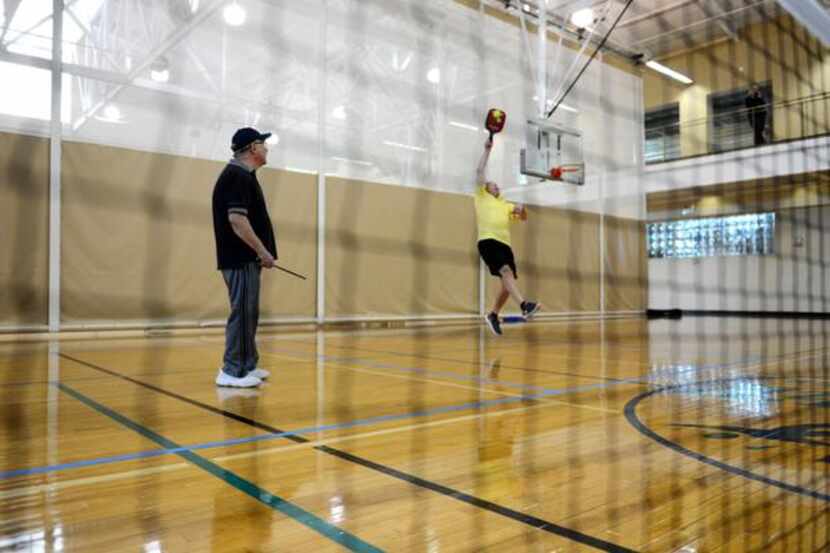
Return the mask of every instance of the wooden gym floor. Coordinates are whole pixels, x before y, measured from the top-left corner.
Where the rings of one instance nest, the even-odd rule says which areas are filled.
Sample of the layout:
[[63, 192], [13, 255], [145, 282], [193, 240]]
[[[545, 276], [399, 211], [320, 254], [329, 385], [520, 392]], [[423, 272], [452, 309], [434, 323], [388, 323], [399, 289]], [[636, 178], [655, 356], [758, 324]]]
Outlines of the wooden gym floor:
[[679, 321], [552, 321], [507, 326], [505, 336], [496, 340], [477, 324], [412, 328], [288, 334], [277, 328], [260, 333], [260, 362], [273, 376], [259, 391], [218, 389], [213, 383], [222, 349], [222, 336], [0, 343], [0, 551], [80, 552], [311, 551], [673, 551], [686, 553], [740, 551], [827, 551], [830, 450], [828, 351], [829, 322], [690, 318]]

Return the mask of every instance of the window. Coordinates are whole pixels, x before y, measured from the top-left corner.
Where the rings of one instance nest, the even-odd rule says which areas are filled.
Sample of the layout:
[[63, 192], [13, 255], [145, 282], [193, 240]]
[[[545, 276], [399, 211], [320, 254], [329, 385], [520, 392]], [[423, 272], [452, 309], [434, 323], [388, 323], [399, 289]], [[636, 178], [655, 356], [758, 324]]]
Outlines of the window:
[[647, 246], [649, 258], [691, 258], [713, 256], [769, 255], [773, 253], [775, 213], [762, 213], [720, 217], [716, 217], [647, 223]]
[[653, 163], [680, 158], [679, 108], [678, 103], [646, 111], [645, 116], [645, 146], [644, 151], [645, 163]]
[[[750, 124], [745, 102], [749, 88], [742, 88], [726, 92], [713, 93], [709, 95], [710, 123], [710, 152], [717, 152], [725, 151], [754, 146], [754, 138], [753, 129]], [[772, 121], [771, 105], [773, 100], [771, 83], [760, 84], [761, 94], [768, 104], [767, 113], [766, 131], [771, 135], [772, 131], [771, 125]]]

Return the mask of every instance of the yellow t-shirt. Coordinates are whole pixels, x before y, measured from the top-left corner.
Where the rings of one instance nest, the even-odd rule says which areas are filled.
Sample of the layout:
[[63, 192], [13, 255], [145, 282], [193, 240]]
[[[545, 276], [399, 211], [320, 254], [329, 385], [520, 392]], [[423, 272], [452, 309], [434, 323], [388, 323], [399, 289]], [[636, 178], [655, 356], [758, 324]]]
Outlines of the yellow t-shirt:
[[513, 217], [514, 204], [508, 202], [500, 197], [496, 198], [486, 190], [485, 186], [477, 186], [475, 197], [475, 207], [478, 231], [478, 240], [493, 239], [510, 246], [510, 222]]

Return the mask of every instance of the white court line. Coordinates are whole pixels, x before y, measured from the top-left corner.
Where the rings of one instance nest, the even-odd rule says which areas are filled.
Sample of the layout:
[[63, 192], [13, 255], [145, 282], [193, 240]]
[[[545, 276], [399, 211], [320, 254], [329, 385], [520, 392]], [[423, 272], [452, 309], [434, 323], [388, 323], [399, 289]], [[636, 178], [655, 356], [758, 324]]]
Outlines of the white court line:
[[[338, 443], [432, 427], [454, 424], [484, 417], [497, 417], [550, 406], [554, 399], [549, 401], [500, 411], [489, 411], [423, 423], [411, 424], [398, 427], [354, 434], [259, 450], [210, 458], [216, 462], [233, 461], [258, 456], [299, 450]], [[150, 474], [154, 474], [193, 467], [185, 462], [100, 476], [81, 478], [0, 491], [0, 500], [8, 499], [39, 494], [44, 492], [118, 480]], [[758, 363], [745, 366], [746, 369], [763, 367], [767, 363]], [[816, 357], [815, 353], [809, 356], [793, 357], [793, 360]], [[800, 378], [807, 380], [816, 380], [812, 378]]]
[[[448, 381], [417, 377], [409, 375], [391, 374], [381, 371], [351, 366], [344, 362], [325, 360], [326, 364], [338, 366], [347, 370], [377, 375], [385, 377], [416, 381], [458, 388], [480, 392], [485, 392], [505, 396], [521, 398], [531, 396], [528, 400], [539, 401], [544, 401], [551, 404], [559, 404], [610, 413], [622, 414], [622, 410], [616, 410], [601, 408], [544, 397], [536, 397], [540, 391], [544, 392], [545, 388], [541, 388], [535, 392], [529, 390], [527, 394], [520, 394], [497, 390], [479, 386], [469, 386]], [[271, 352], [265, 349], [264, 354], [273, 357], [296, 360], [303, 360], [288, 355]], [[584, 390], [574, 390], [574, 393], [580, 393]], [[616, 386], [617, 382], [613, 382], [608, 384]], [[629, 383], [635, 386], [639, 383]], [[490, 384], [495, 387], [499, 384]], [[627, 384], [623, 381], [620, 385]]]
[[[407, 353], [393, 352], [364, 348], [357, 346], [347, 346], [335, 344], [329, 346], [342, 350], [349, 350], [380, 355], [391, 355], [397, 357], [409, 357], [459, 363], [470, 363], [464, 360], [442, 359], [428, 356], [422, 358], [416, 353]], [[571, 352], [544, 352], [537, 354], [541, 357], [567, 360], [565, 361], [586, 359], [598, 362], [611, 359], [618, 359], [618, 357], [596, 357], [585, 354], [575, 355]], [[830, 350], [830, 347], [799, 351], [772, 358], [770, 362], [777, 360], [784, 360], [809, 353], [816, 355], [820, 352]], [[651, 367], [654, 363], [634, 359], [624, 361], [624, 367], [636, 368]], [[473, 352], [471, 348], [466, 347], [441, 350], [435, 354], [439, 355], [455, 352]], [[720, 363], [726, 365], [734, 365], [744, 362], [740, 360], [736, 361], [725, 360], [705, 363], [703, 364], [710, 365]], [[615, 346], [614, 348], [630, 352], [649, 352], [645, 349]], [[666, 361], [666, 363], [679, 364], [688, 364], [678, 361]], [[568, 321], [551, 321], [550, 324], [560, 324]], [[294, 340], [294, 343], [309, 344], [310, 342]], [[520, 368], [504, 367], [508, 370], [523, 370]], [[594, 321], [570, 321], [575, 323], [596, 322]], [[596, 378], [589, 375], [585, 378]]]
[[[499, 411], [490, 411], [423, 423], [329, 438], [246, 452], [207, 458], [214, 462], [221, 462], [239, 460], [257, 456], [300, 450], [349, 441], [439, 426], [454, 424], [484, 417], [497, 417], [549, 406], [549, 404], [541, 403]], [[44, 492], [112, 481], [194, 467], [188, 463], [176, 463], [151, 468], [139, 469], [112, 474], [58, 481], [54, 483], [36, 485], [0, 491], [0, 500], [32, 495]]]

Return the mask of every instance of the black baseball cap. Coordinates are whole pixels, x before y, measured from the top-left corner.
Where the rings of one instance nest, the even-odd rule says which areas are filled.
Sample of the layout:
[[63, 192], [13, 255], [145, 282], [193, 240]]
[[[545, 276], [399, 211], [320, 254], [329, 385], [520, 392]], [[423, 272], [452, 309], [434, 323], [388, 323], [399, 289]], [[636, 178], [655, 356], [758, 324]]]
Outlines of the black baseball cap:
[[252, 143], [259, 140], [266, 141], [273, 133], [261, 133], [255, 129], [250, 127], [237, 129], [232, 138], [231, 148], [233, 152], [237, 152], [247, 147]]

